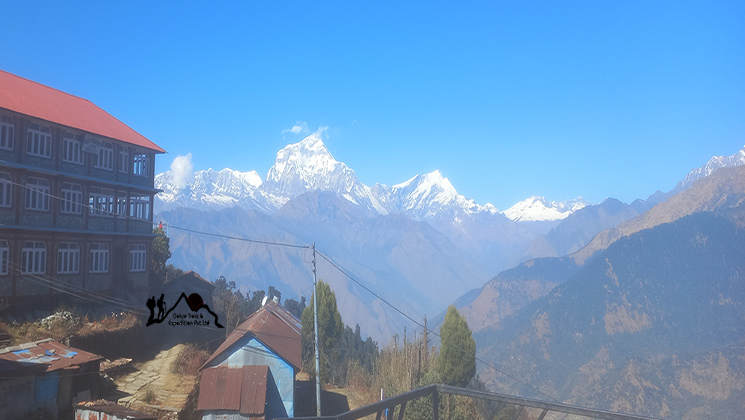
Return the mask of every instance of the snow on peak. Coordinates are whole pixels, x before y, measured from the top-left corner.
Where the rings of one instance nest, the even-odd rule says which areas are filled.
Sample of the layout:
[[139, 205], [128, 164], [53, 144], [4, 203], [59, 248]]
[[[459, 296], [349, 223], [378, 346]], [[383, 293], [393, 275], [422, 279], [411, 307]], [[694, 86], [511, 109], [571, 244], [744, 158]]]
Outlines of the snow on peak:
[[577, 199], [560, 202], [556, 201], [550, 202], [541, 196], [533, 196], [527, 199], [522, 200], [503, 212], [505, 216], [514, 221], [548, 221], [561, 220], [567, 217], [574, 212], [586, 206], [592, 204], [579, 197]]
[[158, 204], [164, 209], [180, 206], [200, 208], [220, 208], [238, 206], [272, 212], [281, 207], [291, 199], [314, 190], [331, 191], [356, 205], [364, 206], [380, 214], [405, 213], [417, 220], [434, 217], [442, 217], [461, 220], [471, 214], [494, 215], [500, 213], [492, 204], [480, 205], [458, 193], [450, 181], [438, 170], [411, 178], [407, 181], [390, 187], [379, 184], [372, 188], [362, 184], [347, 165], [334, 159], [322, 140], [323, 128], [297, 143], [287, 145], [278, 151], [274, 165], [270, 169], [264, 182], [256, 171], [242, 172], [227, 168], [217, 171], [210, 169], [195, 172], [193, 181], [183, 188], [175, 188], [173, 175], [170, 171], [156, 175], [155, 186], [164, 191], [157, 196]]
[[274, 165], [270, 168], [265, 181], [260, 190], [267, 195], [269, 200], [275, 207], [279, 207], [291, 199], [304, 193], [318, 189], [325, 191], [329, 190], [338, 194], [354, 204], [364, 204], [382, 214], [386, 212], [371, 194], [370, 189], [358, 180], [353, 170], [343, 163], [336, 160], [327, 149], [321, 138], [322, 129], [315, 133], [308, 136], [298, 143], [288, 145], [279, 151]]
[[685, 190], [698, 180], [708, 176], [717, 169], [745, 165], [745, 145], [742, 149], [730, 156], [713, 156], [704, 166], [694, 169], [688, 173], [686, 177], [677, 184], [673, 191], [675, 193]]
[[257, 206], [257, 192], [262, 183], [261, 178], [256, 171], [242, 172], [228, 168], [217, 171], [210, 168], [206, 170], [195, 171], [193, 180], [183, 188], [177, 187], [173, 181], [173, 175], [170, 170], [155, 176], [155, 187], [163, 191], [156, 196], [166, 207], [174, 205], [215, 208], [230, 207], [241, 204]]
[[448, 178], [442, 176], [439, 170], [422, 175], [417, 175], [407, 181], [390, 187], [379, 184], [373, 188], [373, 192], [390, 212], [404, 212], [417, 219], [439, 215], [445, 213], [452, 215], [459, 212], [471, 214], [485, 211], [494, 214], [499, 211], [491, 204], [480, 206], [472, 200], [466, 198], [458, 193]]

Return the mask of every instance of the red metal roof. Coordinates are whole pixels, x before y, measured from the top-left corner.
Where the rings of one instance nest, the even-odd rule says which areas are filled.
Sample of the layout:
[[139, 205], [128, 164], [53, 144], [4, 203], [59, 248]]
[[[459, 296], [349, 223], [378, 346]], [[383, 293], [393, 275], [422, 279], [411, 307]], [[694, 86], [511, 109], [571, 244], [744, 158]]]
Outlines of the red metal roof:
[[128, 143], [158, 152], [165, 153], [163, 149], [88, 100], [58, 90], [4, 71], [0, 70], [0, 107], [16, 112], [48, 121]]
[[204, 369], [201, 373], [197, 410], [214, 410], [237, 411], [243, 415], [264, 417], [269, 367], [265, 365], [258, 366], [254, 365], [237, 368], [232, 368], [225, 366], [221, 366]]
[[247, 334], [251, 334], [298, 370], [302, 367], [301, 346], [301, 328], [300, 321], [286, 310], [272, 301], [267, 301], [265, 305], [254, 313], [244, 322], [235, 329], [221, 346], [214, 352], [203, 366], [207, 366], [215, 359], [222, 354]]
[[74, 348], [66, 346], [50, 339], [27, 343], [16, 346], [7, 347], [0, 350], [0, 360], [6, 360], [12, 362], [21, 362], [25, 364], [43, 364], [47, 366], [46, 371], [49, 372], [61, 369], [76, 369], [81, 365], [89, 362], [103, 360], [102, 356], [90, 353]]

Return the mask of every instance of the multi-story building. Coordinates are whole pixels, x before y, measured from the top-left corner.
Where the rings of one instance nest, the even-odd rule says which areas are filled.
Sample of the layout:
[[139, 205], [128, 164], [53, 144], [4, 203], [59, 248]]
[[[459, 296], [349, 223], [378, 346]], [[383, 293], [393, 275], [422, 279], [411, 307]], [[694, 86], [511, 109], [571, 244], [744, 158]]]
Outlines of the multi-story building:
[[141, 291], [148, 286], [152, 232], [152, 202], [157, 191], [154, 187], [154, 156], [165, 151], [117, 119], [87, 100], [0, 70], [0, 295], [16, 302], [67, 291], [84, 290], [119, 294], [128, 291]]

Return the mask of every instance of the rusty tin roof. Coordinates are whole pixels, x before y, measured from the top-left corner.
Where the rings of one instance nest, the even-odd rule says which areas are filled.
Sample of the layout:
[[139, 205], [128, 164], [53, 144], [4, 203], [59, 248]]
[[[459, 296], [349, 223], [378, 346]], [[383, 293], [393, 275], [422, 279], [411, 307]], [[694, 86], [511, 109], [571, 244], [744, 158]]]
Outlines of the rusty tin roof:
[[299, 320], [284, 308], [269, 300], [264, 306], [255, 312], [244, 322], [235, 329], [226, 340], [210, 357], [202, 368], [206, 367], [214, 360], [229, 349], [244, 336], [251, 334], [294, 367], [299, 370], [302, 366], [301, 349], [301, 325]]
[[49, 372], [61, 369], [77, 369], [81, 365], [90, 362], [103, 360], [102, 356], [90, 353], [71, 347], [66, 346], [51, 339], [47, 339], [30, 343], [26, 343], [16, 346], [7, 347], [0, 350], [0, 360], [4, 360], [12, 362], [19, 362], [25, 364], [42, 364], [47, 366], [46, 372]]
[[206, 411], [237, 411], [243, 415], [263, 417], [265, 410], [267, 384], [269, 369], [267, 365], [252, 365], [239, 368], [231, 368], [227, 366], [221, 366], [204, 369], [201, 373], [197, 410]]
[[110, 401], [100, 399], [102, 400], [79, 402], [75, 407], [76, 411], [81, 410], [88, 410], [95, 411], [117, 417], [121, 419], [142, 420], [158, 420], [157, 416], [129, 408]]

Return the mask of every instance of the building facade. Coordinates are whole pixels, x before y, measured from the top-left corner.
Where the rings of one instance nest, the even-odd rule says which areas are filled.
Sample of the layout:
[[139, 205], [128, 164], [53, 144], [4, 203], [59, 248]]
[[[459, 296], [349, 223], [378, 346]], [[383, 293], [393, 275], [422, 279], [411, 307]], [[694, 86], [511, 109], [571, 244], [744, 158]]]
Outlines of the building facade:
[[149, 276], [149, 257], [152, 239], [152, 206], [154, 194], [154, 158], [162, 149], [89, 101], [5, 72], [0, 71], [0, 297], [12, 297], [11, 302], [67, 291], [85, 290], [112, 293], [147, 289]]

